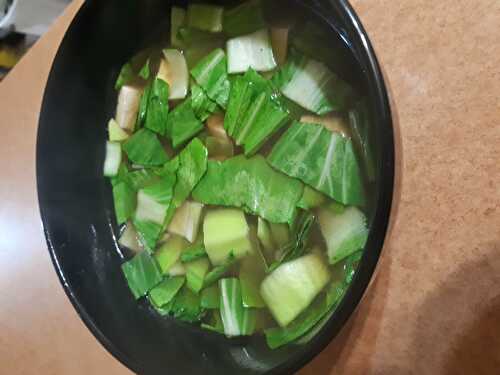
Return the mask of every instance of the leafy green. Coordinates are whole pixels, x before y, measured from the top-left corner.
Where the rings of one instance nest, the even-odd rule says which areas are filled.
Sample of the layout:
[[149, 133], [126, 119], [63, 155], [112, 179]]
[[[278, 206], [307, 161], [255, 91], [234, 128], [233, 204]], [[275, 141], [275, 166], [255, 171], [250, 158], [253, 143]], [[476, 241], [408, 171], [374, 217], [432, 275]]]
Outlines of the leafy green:
[[197, 118], [192, 106], [192, 98], [188, 98], [173, 110], [168, 117], [167, 126], [167, 133], [172, 140], [172, 144], [174, 148], [179, 146], [193, 137], [203, 129], [203, 123]]
[[155, 306], [156, 307], [160, 307], [164, 306], [170, 302], [175, 296], [183, 286], [185, 282], [185, 277], [180, 276], [173, 277], [167, 278], [162, 281], [157, 286], [150, 290], [149, 295], [150, 299]]
[[158, 181], [159, 177], [152, 169], [145, 168], [141, 169], [135, 170], [126, 173], [123, 179], [132, 189], [136, 191], [153, 183]]
[[113, 187], [113, 193], [115, 212], [118, 225], [119, 224], [123, 224], [131, 217], [134, 212], [136, 204], [136, 196], [135, 192], [126, 182], [120, 182]]
[[275, 171], [268, 165], [263, 157], [258, 155], [248, 159], [241, 155], [222, 162], [214, 161], [208, 161], [208, 170], [193, 191], [193, 199], [206, 204], [241, 207], [247, 212], [258, 215], [271, 222], [280, 223], [291, 222], [296, 214], [296, 205], [302, 195], [303, 186], [298, 180], [292, 179]]
[[178, 207], [182, 204], [189, 195], [193, 189], [198, 183], [207, 170], [207, 149], [199, 139], [195, 138], [181, 151], [178, 157], [179, 159], [179, 167], [177, 170], [177, 183], [174, 192], [174, 204]]
[[156, 78], [153, 82], [149, 95], [145, 123], [145, 127], [161, 135], [165, 135], [167, 130], [168, 107], [169, 87], [167, 83], [161, 79]]
[[135, 128], [138, 129], [142, 126], [143, 126], [146, 120], [147, 111], [149, 102], [149, 99], [151, 91], [151, 84], [148, 84], [145, 88], [142, 94], [139, 106], [138, 114], [136, 123]]
[[246, 72], [250, 67], [257, 71], [268, 72], [276, 68], [277, 64], [275, 60], [270, 38], [269, 33], [267, 29], [262, 29], [249, 34], [229, 39], [226, 44], [228, 67], [227, 65], [228, 74], [242, 73]]
[[246, 155], [254, 153], [271, 135], [284, 126], [289, 118], [289, 113], [282, 104], [280, 97], [271, 83], [265, 79], [252, 69], [249, 69], [244, 75], [236, 78], [232, 86], [227, 110], [224, 122], [224, 126], [228, 134], [234, 138], [237, 144], [244, 146]]
[[185, 239], [179, 236], [173, 235], [168, 238], [156, 251], [154, 255], [160, 267], [162, 274], [166, 275], [170, 274], [171, 269], [178, 263], [180, 256], [182, 252], [189, 244]]
[[167, 211], [173, 200], [173, 191], [176, 180], [175, 175], [171, 175], [162, 177], [156, 182], [140, 190], [137, 195], [138, 199], [137, 208], [135, 215], [135, 219], [142, 221], [151, 221], [159, 224], [163, 224]]
[[229, 98], [230, 84], [227, 73], [227, 59], [223, 49], [217, 48], [212, 52], [201, 60], [191, 71], [191, 74], [195, 80], [206, 92], [209, 98], [213, 100], [223, 108], [226, 108]]
[[155, 261], [148, 253], [143, 251], [134, 256], [132, 259], [122, 264], [122, 270], [130, 288], [135, 298], [137, 299], [143, 296], [161, 281], [161, 274]]
[[254, 332], [256, 325], [256, 315], [254, 310], [243, 306], [240, 283], [238, 279], [234, 278], [227, 278], [219, 281], [220, 295], [220, 311], [224, 328], [224, 333], [228, 336], [250, 335]]
[[329, 70], [324, 64], [296, 53], [291, 53], [287, 63], [273, 77], [272, 81], [281, 91], [286, 97], [307, 109], [317, 114], [322, 115], [335, 110], [341, 110], [345, 109], [353, 93], [352, 88]]
[[217, 103], [211, 100], [205, 92], [199, 85], [193, 84], [191, 87], [191, 95], [192, 107], [195, 114], [198, 119], [203, 122], [212, 114], [217, 110]]
[[124, 86], [129, 83], [133, 81], [135, 77], [135, 74], [131, 63], [127, 61], [122, 67], [118, 77], [115, 83], [115, 90], [119, 90]]
[[299, 179], [332, 198], [344, 204], [360, 205], [364, 204], [364, 191], [362, 178], [351, 140], [343, 137], [337, 133], [331, 132], [319, 125], [294, 122], [273, 148], [268, 158], [269, 163], [276, 169], [288, 175]]
[[237, 6], [224, 12], [223, 27], [224, 31], [228, 36], [232, 37], [250, 33], [256, 31], [265, 27], [266, 25], [261, 4], [261, 0], [253, 0], [249, 1], [246, 1]]
[[145, 80], [148, 80], [150, 76], [151, 73], [150, 68], [150, 60], [149, 58], [139, 72], [139, 76]]
[[187, 285], [193, 292], [198, 293], [202, 288], [204, 283], [204, 279], [210, 267], [210, 263], [207, 257], [202, 258], [189, 262], [185, 263], [184, 266], [186, 271]]
[[182, 253], [180, 258], [182, 263], [190, 262], [207, 256], [205, 249], [203, 244], [195, 244], [188, 248]]
[[158, 166], [168, 162], [168, 157], [162, 145], [155, 134], [149, 130], [145, 129], [140, 129], [127, 141], [124, 143], [123, 148], [131, 162], [146, 166]]
[[163, 226], [153, 222], [147, 221], [138, 220], [134, 218], [133, 223], [137, 231], [138, 236], [141, 243], [148, 252], [153, 252], [156, 246], [156, 244], [163, 230]]

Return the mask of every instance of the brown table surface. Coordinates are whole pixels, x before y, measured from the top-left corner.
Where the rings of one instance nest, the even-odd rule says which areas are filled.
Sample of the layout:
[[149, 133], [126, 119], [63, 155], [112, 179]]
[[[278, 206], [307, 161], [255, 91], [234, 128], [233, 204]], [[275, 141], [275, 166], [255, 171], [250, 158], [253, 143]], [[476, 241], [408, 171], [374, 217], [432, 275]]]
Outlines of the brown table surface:
[[[453, 0], [364, 1], [353, 0], [354, 5], [369, 33], [388, 77], [399, 115], [401, 183], [398, 197], [399, 207], [390, 236], [386, 244], [377, 279], [355, 315], [336, 340], [307, 367], [300, 374], [499, 374], [500, 368], [500, 2], [496, 0], [457, 1]], [[130, 373], [100, 346], [77, 316], [59, 284], [47, 252], [38, 210], [35, 181], [35, 140], [42, 93], [54, 54], [65, 30], [83, 0], [74, 3], [0, 85], [0, 345], [0, 361], [3, 374], [125, 374]]]

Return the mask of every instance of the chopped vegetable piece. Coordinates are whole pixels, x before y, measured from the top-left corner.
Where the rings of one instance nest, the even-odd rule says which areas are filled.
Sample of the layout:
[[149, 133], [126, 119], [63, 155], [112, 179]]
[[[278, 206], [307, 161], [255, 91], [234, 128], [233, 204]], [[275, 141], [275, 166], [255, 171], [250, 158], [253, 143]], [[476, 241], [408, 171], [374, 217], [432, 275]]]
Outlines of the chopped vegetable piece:
[[211, 32], [222, 32], [222, 23], [224, 7], [221, 7], [203, 4], [192, 4], [188, 6], [187, 15], [187, 23], [189, 27], [191, 27]]
[[268, 31], [267, 29], [263, 29], [250, 34], [234, 38], [227, 41], [227, 49], [228, 73], [242, 73], [251, 68], [257, 71], [269, 71], [273, 69], [277, 66], [273, 53]]
[[124, 143], [123, 148], [131, 162], [146, 166], [158, 166], [167, 162], [168, 158], [166, 153], [156, 135], [148, 129], [140, 129], [127, 141]]
[[169, 106], [168, 108], [169, 86], [163, 79], [158, 78], [154, 80], [149, 93], [148, 103], [144, 127], [161, 135], [165, 135], [167, 130], [167, 121]]
[[364, 189], [360, 171], [351, 140], [343, 137], [337, 133], [333, 133], [318, 125], [295, 122], [280, 139], [267, 159], [274, 168], [292, 177], [296, 177], [334, 199], [345, 204], [360, 205], [364, 204]]
[[225, 335], [229, 337], [233, 336], [250, 335], [255, 331], [256, 317], [255, 311], [244, 307], [243, 305], [239, 280], [235, 278], [227, 278], [219, 281], [219, 285], [221, 294], [220, 299], [220, 309]]
[[300, 118], [300, 122], [306, 124], [314, 124], [321, 125], [332, 132], [336, 132], [346, 137], [350, 137], [350, 131], [349, 126], [346, 122], [344, 118], [338, 115], [334, 114], [324, 116], [308, 115], [304, 115]]
[[165, 49], [163, 52], [164, 58], [161, 63], [159, 74], [160, 78], [164, 79], [169, 85], [170, 91], [169, 100], [182, 99], [186, 97], [188, 90], [189, 78], [189, 74], [186, 61], [184, 56], [178, 49]]
[[200, 297], [194, 293], [185, 285], [179, 292], [175, 297], [172, 302], [171, 312], [174, 317], [182, 321], [189, 322], [196, 322], [200, 321], [204, 314], [204, 310], [200, 304]]
[[227, 112], [224, 122], [224, 126], [228, 134], [234, 137], [238, 145], [243, 145], [245, 149], [245, 154], [248, 155], [255, 153], [269, 137], [285, 125], [289, 118], [289, 114], [287, 110], [283, 105], [279, 96], [270, 82], [266, 80], [255, 71], [251, 69], [246, 72], [244, 76], [236, 78], [232, 87]]
[[289, 60], [273, 78], [273, 82], [277, 85], [286, 97], [302, 106], [304, 108], [317, 114], [322, 115], [335, 110], [341, 110], [345, 108], [352, 93], [351, 87], [341, 80], [335, 75], [322, 63], [306, 57], [295, 54], [289, 58]]
[[134, 131], [135, 124], [139, 108], [139, 104], [141, 99], [142, 91], [141, 89], [136, 87], [130, 86], [123, 86], [120, 90], [116, 112], [115, 118], [117, 122], [122, 129], [130, 131]]
[[170, 277], [165, 279], [161, 282], [149, 292], [150, 299], [156, 307], [160, 307], [164, 306], [170, 302], [176, 295], [185, 283], [185, 277], [181, 276], [174, 277]]
[[135, 191], [131, 188], [124, 182], [120, 182], [113, 186], [113, 195], [116, 218], [118, 224], [122, 224], [132, 217], [136, 207], [136, 195]]
[[134, 256], [132, 259], [122, 264], [121, 268], [124, 274], [130, 289], [136, 299], [138, 299], [143, 296], [160, 282], [162, 278], [158, 266], [153, 258], [148, 253], [143, 251]]
[[140, 190], [137, 195], [137, 209], [135, 214], [135, 218], [140, 221], [150, 221], [157, 224], [162, 225], [164, 222], [167, 211], [172, 202], [173, 194], [173, 190], [176, 180], [174, 174], [169, 176], [161, 177], [159, 181]]
[[258, 30], [264, 28], [266, 24], [263, 13], [261, 2], [260, 0], [252, 0], [250, 1], [246, 1], [239, 5], [229, 10], [225, 11], [224, 15], [223, 26], [224, 32], [228, 35], [232, 37], [250, 33]]
[[111, 142], [107, 141], [106, 144], [106, 149], [104, 165], [104, 176], [111, 177], [116, 176], [119, 170], [122, 158], [121, 145], [117, 142]]
[[181, 255], [180, 260], [184, 263], [193, 261], [207, 256], [205, 249], [203, 244], [194, 244], [185, 250]]
[[198, 119], [201, 121], [204, 121], [212, 115], [217, 109], [217, 103], [211, 100], [202, 88], [196, 84], [191, 85], [191, 100], [193, 111]]
[[196, 116], [192, 106], [192, 99], [188, 98], [174, 109], [170, 114], [168, 118], [167, 131], [172, 141], [173, 148], [176, 148], [184, 143], [193, 137], [203, 129], [203, 124]]
[[151, 91], [151, 84], [148, 84], [144, 89], [140, 100], [137, 118], [135, 126], [135, 130], [136, 130], [143, 126], [146, 120], [147, 111], [149, 103], [149, 99]]
[[131, 63], [127, 61], [122, 67], [118, 77], [115, 84], [115, 88], [116, 90], [120, 90], [123, 86], [128, 84], [134, 80], [135, 76], [133, 68]]
[[118, 124], [114, 119], [110, 119], [108, 123], [108, 127], [109, 141], [114, 142], [120, 142], [126, 140], [129, 136], [129, 134], [121, 128]]
[[285, 64], [287, 58], [288, 46], [288, 40], [289, 28], [280, 28], [276, 27], [270, 29], [271, 40], [273, 51], [274, 56], [277, 63], [280, 66]]
[[139, 242], [137, 233], [132, 223], [133, 222], [128, 221], [118, 241], [119, 245], [127, 248], [131, 250], [136, 253], [142, 251], [142, 247]]
[[319, 221], [322, 233], [327, 244], [328, 250], [329, 263], [334, 264], [355, 252], [363, 248], [366, 242], [368, 235], [368, 229], [366, 225], [366, 217], [360, 210], [355, 207], [348, 207], [341, 214], [336, 214], [327, 209], [320, 209], [319, 214]]
[[360, 101], [355, 104], [354, 108], [350, 110], [348, 115], [352, 130], [353, 137], [361, 151], [365, 165], [365, 168], [368, 180], [373, 181], [375, 178], [375, 162], [371, 140], [372, 139], [368, 108], [364, 101]]
[[258, 155], [248, 159], [241, 155], [222, 162], [214, 161], [208, 161], [208, 170], [193, 191], [193, 198], [197, 201], [207, 204], [240, 207], [247, 212], [257, 215], [271, 222], [291, 222], [296, 214], [296, 205], [302, 195], [303, 187], [300, 181], [293, 179], [276, 172], [268, 165], [263, 157]]
[[172, 267], [179, 261], [180, 257], [182, 251], [190, 245], [181, 237], [177, 236], [172, 236], [155, 252], [155, 257], [159, 265], [161, 270], [164, 275], [168, 274]]
[[171, 42], [172, 46], [177, 47], [182, 47], [182, 41], [178, 37], [178, 31], [180, 27], [184, 24], [186, 16], [186, 11], [182, 8], [173, 6], [171, 9], [170, 28], [171, 26], [170, 32]]
[[243, 260], [240, 270], [239, 278], [240, 282], [243, 306], [249, 308], [260, 308], [265, 307], [265, 303], [260, 295], [259, 286], [265, 276], [265, 269], [261, 260], [256, 256], [248, 257]]
[[193, 243], [197, 236], [200, 222], [203, 205], [197, 202], [186, 201], [176, 210], [167, 230], [171, 233], [182, 236], [192, 243]]
[[145, 80], [148, 80], [151, 73], [150, 70], [150, 60], [149, 58], [139, 72], [139, 76]]
[[133, 222], [138, 234], [141, 243], [145, 249], [149, 252], [153, 252], [156, 246], [156, 244], [163, 230], [163, 226], [154, 222], [137, 220], [136, 217]]
[[223, 108], [226, 108], [229, 97], [230, 85], [227, 74], [227, 59], [223, 49], [217, 48], [212, 52], [201, 60], [191, 71], [191, 74], [195, 80], [206, 92], [209, 97], [216, 102]]
[[201, 304], [202, 308], [207, 309], [219, 309], [220, 305], [220, 294], [219, 290], [218, 285], [214, 285], [204, 289], [203, 290], [201, 294]]
[[206, 275], [204, 283], [204, 287], [208, 287], [226, 275], [230, 271], [232, 267], [236, 262], [236, 258], [232, 251], [223, 264], [215, 267]]
[[202, 288], [204, 284], [204, 279], [210, 267], [210, 264], [207, 258], [202, 258], [184, 264], [186, 271], [187, 285], [194, 293], [199, 293]]
[[150, 169], [143, 168], [126, 173], [123, 180], [133, 189], [137, 191], [158, 181], [160, 177]]
[[321, 193], [306, 185], [302, 196], [300, 200], [297, 205], [299, 207], [306, 210], [317, 207], [321, 205], [326, 201], [327, 197]]
[[[174, 194], [174, 203], [178, 208], [186, 199], [205, 173], [207, 169], [207, 149], [199, 139], [194, 139], [179, 153], [179, 167], [177, 170], [177, 183]], [[193, 233], [194, 237], [197, 233]]]
[[261, 285], [261, 295], [274, 317], [281, 327], [285, 327], [291, 322], [303, 311], [308, 307], [313, 300], [329, 281], [330, 275], [328, 268], [324, 263], [320, 257], [314, 254], [309, 254], [283, 264], [266, 277]]
[[249, 229], [244, 214], [241, 210], [233, 209], [218, 209], [209, 211], [206, 215], [203, 223], [204, 243], [206, 251], [213, 265], [219, 265], [223, 264], [231, 253], [238, 259], [252, 252], [252, 245], [249, 239]]

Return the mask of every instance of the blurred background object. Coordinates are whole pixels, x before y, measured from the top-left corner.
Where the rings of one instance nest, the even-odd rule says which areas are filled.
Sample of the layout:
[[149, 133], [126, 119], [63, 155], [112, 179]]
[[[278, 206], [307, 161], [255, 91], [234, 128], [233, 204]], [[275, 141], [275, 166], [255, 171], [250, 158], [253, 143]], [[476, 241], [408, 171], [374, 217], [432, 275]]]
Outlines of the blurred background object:
[[60, 15], [71, 0], [0, 0], [0, 81], [39, 37], [45, 33], [56, 18]]

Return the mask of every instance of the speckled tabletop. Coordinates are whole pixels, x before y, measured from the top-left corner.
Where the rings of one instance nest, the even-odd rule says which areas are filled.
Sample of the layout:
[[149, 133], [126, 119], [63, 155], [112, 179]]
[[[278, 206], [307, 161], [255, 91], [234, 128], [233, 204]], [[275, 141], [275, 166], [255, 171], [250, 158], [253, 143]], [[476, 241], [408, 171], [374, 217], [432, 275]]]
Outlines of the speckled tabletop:
[[[381, 262], [378, 277], [357, 312], [336, 340], [299, 374], [303, 375], [342, 374], [499, 374], [500, 365], [500, 2], [496, 0], [457, 1], [447, 0], [370, 1], [354, 0], [353, 4], [369, 33], [388, 78], [399, 119], [399, 180], [397, 210]], [[106, 352], [86, 329], [67, 299], [52, 268], [46, 248], [38, 211], [35, 182], [35, 139], [42, 93], [54, 54], [66, 28], [82, 1], [77, 0], [0, 85], [0, 267], [0, 363], [4, 374], [108, 374], [130, 373]]]

